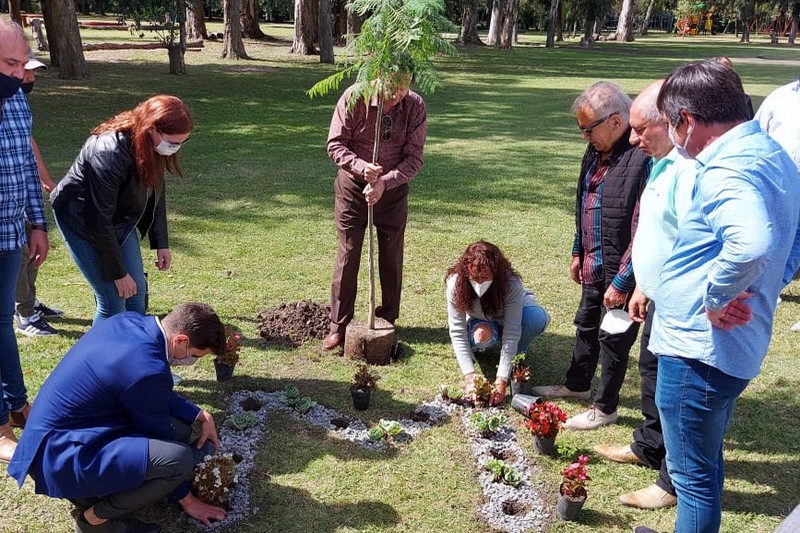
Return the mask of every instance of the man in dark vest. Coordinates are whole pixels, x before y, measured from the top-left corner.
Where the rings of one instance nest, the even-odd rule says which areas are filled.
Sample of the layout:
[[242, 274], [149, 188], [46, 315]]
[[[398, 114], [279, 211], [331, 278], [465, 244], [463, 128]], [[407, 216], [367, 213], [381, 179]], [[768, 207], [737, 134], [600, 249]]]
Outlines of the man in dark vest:
[[632, 239], [631, 226], [634, 209], [649, 172], [648, 158], [630, 143], [629, 111], [632, 101], [616, 84], [600, 81], [588, 88], [574, 101], [573, 108], [582, 136], [590, 141], [582, 162], [577, 188], [576, 207], [576, 228], [570, 268], [571, 278], [582, 287], [582, 296], [575, 318], [576, 336], [571, 363], [564, 384], [535, 387], [532, 394], [549, 398], [570, 397], [588, 399], [591, 394], [591, 382], [599, 361], [602, 369], [594, 401], [587, 411], [569, 418], [564, 426], [569, 429], [592, 430], [616, 421], [619, 392], [625, 377], [630, 349], [638, 333], [638, 323], [619, 323], [614, 313], [605, 318], [610, 310], [624, 307], [635, 284], [631, 262], [630, 247]]

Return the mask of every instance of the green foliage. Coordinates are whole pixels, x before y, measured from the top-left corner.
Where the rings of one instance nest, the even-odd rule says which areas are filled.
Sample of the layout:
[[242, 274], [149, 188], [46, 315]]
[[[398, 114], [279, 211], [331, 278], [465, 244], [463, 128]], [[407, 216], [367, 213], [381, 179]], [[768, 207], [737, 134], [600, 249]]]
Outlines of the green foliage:
[[444, 400], [456, 401], [456, 402], [463, 398], [463, 391], [460, 387], [456, 386], [449, 386], [445, 384], [439, 384], [439, 391], [441, 395]]
[[493, 384], [487, 380], [481, 375], [475, 374], [473, 381], [473, 392], [474, 402], [478, 405], [488, 404], [491, 395], [493, 391]]
[[492, 474], [492, 482], [501, 482], [516, 487], [521, 481], [521, 477], [517, 469], [507, 465], [502, 459], [492, 459], [483, 467]]
[[282, 394], [281, 399], [283, 402], [297, 411], [304, 414], [314, 407], [317, 403], [307, 396], [301, 396], [299, 389], [291, 384], [287, 386]]
[[402, 427], [400, 423], [392, 420], [379, 419], [381, 420], [372, 428], [368, 432], [370, 439], [374, 441], [380, 441], [382, 440], [391, 441], [402, 432]]
[[379, 377], [371, 372], [367, 364], [359, 364], [352, 380], [354, 388], [367, 389], [372, 390], [376, 387], [376, 383]]
[[507, 421], [507, 417], [502, 414], [498, 414], [487, 416], [484, 412], [480, 411], [474, 413], [471, 418], [471, 424], [484, 435], [493, 435], [499, 431]]
[[295, 385], [290, 384], [286, 386], [281, 398], [283, 402], [290, 406], [297, 402], [300, 398], [300, 392]]
[[239, 413], [232, 415], [227, 419], [226, 424], [229, 427], [240, 431], [255, 426], [257, 423], [257, 418], [254, 412], [249, 411], [247, 412]]
[[296, 401], [293, 405], [294, 409], [299, 412], [304, 414], [314, 407], [317, 404], [310, 397], [306, 396]]
[[441, 32], [454, 30], [453, 24], [443, 16], [444, 4], [443, 0], [353, 0], [348, 9], [367, 19], [362, 23], [361, 33], [349, 39], [342, 70], [318, 82], [307, 93], [312, 98], [337, 90], [343, 78], [356, 74], [357, 85], [348, 104], [351, 108], [360, 99], [367, 100], [376, 95], [390, 94], [398, 83], [393, 74], [400, 73], [412, 73], [420, 90], [425, 93], [431, 93], [441, 84], [432, 61], [437, 54], [455, 55], [455, 48], [441, 36]]

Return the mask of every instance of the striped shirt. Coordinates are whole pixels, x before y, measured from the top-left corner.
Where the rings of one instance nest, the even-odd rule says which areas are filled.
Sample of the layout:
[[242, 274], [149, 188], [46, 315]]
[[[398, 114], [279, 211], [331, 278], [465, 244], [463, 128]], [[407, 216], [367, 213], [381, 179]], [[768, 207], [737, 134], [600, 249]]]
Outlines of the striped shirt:
[[0, 121], [0, 251], [9, 251], [19, 249], [26, 243], [25, 220], [33, 224], [41, 224], [46, 225], [40, 180], [31, 144], [32, 115], [23, 91], [19, 90], [15, 95], [2, 101], [2, 117]]
[[579, 256], [583, 253], [582, 270], [583, 283], [590, 284], [603, 281], [603, 268], [601, 226], [602, 211], [601, 206], [603, 183], [603, 179], [609, 168], [608, 162], [595, 161], [588, 169], [584, 177], [584, 190], [582, 200], [581, 242], [583, 246], [582, 251], [578, 246], [578, 240], [576, 239], [573, 248], [573, 256]]

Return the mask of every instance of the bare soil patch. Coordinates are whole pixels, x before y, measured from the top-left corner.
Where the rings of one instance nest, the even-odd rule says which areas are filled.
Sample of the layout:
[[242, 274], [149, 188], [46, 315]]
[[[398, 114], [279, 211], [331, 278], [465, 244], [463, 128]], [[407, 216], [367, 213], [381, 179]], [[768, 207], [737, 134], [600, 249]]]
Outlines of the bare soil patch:
[[259, 322], [258, 331], [263, 342], [281, 347], [296, 348], [311, 339], [323, 339], [329, 330], [330, 305], [304, 300], [305, 301], [282, 304], [276, 308], [263, 311], [258, 315]]

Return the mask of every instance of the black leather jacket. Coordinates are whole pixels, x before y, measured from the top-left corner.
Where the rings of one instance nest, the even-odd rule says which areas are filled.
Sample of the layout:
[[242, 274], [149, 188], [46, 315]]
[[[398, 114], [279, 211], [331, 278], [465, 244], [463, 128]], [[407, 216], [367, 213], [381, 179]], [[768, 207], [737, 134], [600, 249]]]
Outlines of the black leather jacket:
[[120, 247], [121, 243], [137, 228], [141, 234], [149, 237], [151, 249], [168, 249], [168, 238], [164, 187], [153, 191], [142, 185], [138, 177], [130, 140], [123, 132], [108, 132], [88, 139], [68, 172], [51, 194], [50, 199], [59, 222], [89, 242], [96, 251], [102, 276], [107, 280], [118, 280], [127, 274]]

